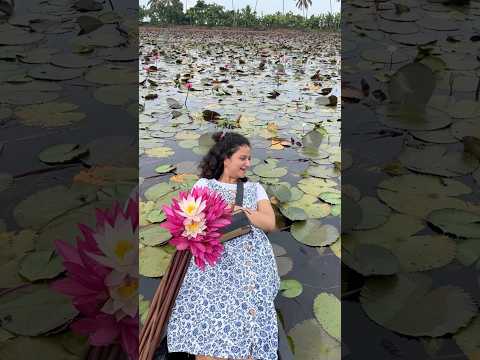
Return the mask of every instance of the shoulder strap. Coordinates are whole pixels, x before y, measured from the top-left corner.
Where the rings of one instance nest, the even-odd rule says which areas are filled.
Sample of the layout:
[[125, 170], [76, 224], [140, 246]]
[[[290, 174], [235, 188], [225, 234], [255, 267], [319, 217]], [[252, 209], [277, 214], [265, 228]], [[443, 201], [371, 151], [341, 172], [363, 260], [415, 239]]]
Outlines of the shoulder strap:
[[239, 206], [243, 206], [243, 200], [244, 184], [242, 181], [238, 181], [237, 184], [237, 188], [235, 204]]

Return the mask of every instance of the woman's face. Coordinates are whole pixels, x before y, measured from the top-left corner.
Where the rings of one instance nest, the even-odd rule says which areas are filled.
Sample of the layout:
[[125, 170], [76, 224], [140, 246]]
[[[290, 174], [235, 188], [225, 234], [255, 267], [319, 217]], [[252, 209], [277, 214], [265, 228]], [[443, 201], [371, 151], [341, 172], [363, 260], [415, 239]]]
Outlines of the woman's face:
[[242, 178], [246, 176], [246, 171], [250, 168], [251, 164], [251, 151], [249, 145], [243, 145], [229, 158], [224, 159], [224, 171], [230, 176], [236, 178]]

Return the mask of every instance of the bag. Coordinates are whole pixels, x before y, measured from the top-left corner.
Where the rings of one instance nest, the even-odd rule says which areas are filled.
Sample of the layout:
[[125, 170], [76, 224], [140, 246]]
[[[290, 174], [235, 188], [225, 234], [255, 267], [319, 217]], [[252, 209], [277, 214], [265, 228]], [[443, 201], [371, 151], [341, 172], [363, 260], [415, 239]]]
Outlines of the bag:
[[[232, 218], [232, 223], [218, 230], [222, 233], [221, 242], [227, 241], [239, 236], [244, 235], [252, 231], [252, 225], [250, 221], [246, 215], [242, 210], [238, 210], [233, 213]], [[243, 198], [244, 184], [240, 180], [237, 184], [237, 191], [236, 196], [235, 205], [239, 206], [243, 206]]]

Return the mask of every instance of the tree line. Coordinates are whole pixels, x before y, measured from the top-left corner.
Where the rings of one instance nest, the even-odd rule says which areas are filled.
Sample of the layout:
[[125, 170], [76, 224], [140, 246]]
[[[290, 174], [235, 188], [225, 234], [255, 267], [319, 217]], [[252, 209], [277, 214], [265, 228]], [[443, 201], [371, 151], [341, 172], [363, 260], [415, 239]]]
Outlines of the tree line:
[[297, 15], [290, 12], [285, 13], [279, 12], [274, 14], [260, 15], [249, 5], [241, 9], [235, 10], [226, 10], [223, 6], [216, 4], [208, 4], [202, 0], [198, 0], [194, 6], [189, 8], [185, 13], [183, 10], [183, 5], [180, 0], [150, 0], [148, 6], [140, 7], [139, 16], [139, 21], [144, 24], [165, 26], [166, 25], [189, 25], [213, 27], [238, 27], [264, 29], [279, 28], [310, 29], [316, 29], [334, 31], [339, 30], [340, 26], [340, 13], [331, 13], [307, 16], [308, 8], [311, 4], [311, 0], [297, 0], [296, 6], [303, 11], [305, 15]]

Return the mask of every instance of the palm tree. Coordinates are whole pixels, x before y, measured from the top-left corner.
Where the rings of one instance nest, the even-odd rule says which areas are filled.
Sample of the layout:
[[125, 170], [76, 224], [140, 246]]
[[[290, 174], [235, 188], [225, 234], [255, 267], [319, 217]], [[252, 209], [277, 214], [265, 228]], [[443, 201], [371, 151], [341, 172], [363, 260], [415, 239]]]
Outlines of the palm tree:
[[301, 10], [303, 10], [305, 14], [308, 9], [308, 7], [312, 5], [312, 0], [297, 0], [296, 6]]

